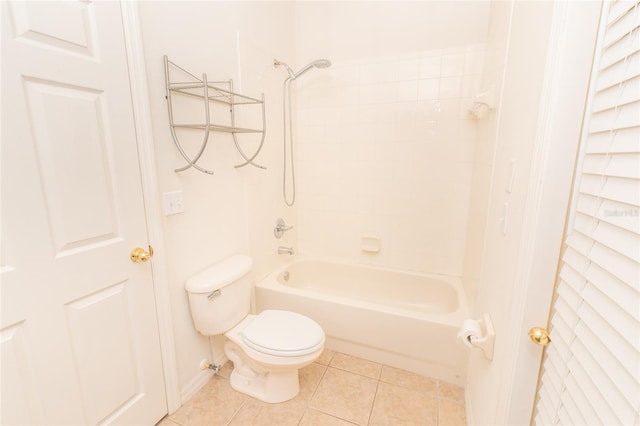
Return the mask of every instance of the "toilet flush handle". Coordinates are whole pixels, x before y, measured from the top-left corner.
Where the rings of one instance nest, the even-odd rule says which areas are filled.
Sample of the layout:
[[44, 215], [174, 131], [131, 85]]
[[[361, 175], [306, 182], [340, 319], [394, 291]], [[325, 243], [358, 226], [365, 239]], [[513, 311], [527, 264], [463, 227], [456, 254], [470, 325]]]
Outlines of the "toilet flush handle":
[[221, 296], [221, 291], [220, 289], [216, 289], [211, 293], [207, 295], [207, 299], [210, 300], [215, 298]]

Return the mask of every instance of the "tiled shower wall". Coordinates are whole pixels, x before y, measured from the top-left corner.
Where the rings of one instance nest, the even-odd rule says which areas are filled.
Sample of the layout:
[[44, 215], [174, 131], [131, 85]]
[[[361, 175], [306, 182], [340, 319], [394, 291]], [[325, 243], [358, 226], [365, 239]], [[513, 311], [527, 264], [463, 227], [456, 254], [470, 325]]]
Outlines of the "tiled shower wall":
[[[374, 57], [334, 61], [331, 68], [311, 71], [294, 83], [298, 103], [294, 112], [297, 128], [296, 137], [299, 251], [307, 255], [338, 258], [411, 270], [459, 275], [462, 271], [477, 121], [467, 112], [475, 95], [479, 94], [485, 44], [478, 44], [384, 57]], [[379, 238], [381, 251], [374, 253], [361, 250], [364, 237]]]

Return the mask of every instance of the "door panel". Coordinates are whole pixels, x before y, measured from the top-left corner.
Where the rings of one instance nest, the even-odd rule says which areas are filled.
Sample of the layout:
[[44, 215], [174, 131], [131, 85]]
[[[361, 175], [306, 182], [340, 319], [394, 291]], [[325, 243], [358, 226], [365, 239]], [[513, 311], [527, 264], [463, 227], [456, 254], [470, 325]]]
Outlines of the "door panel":
[[[30, 42], [47, 46], [41, 46], [93, 57], [95, 51], [94, 42], [97, 32], [96, 23], [93, 13], [93, 8], [89, 3], [73, 2], [20, 2], [12, 1], [10, 8], [10, 18], [14, 28], [16, 38], [24, 42]], [[61, 21], [65, 25], [60, 25]]]
[[[75, 249], [92, 245], [117, 238], [119, 233], [115, 215], [115, 202], [112, 188], [109, 153], [113, 141], [106, 132], [105, 100], [101, 93], [93, 89], [77, 87], [60, 86], [52, 82], [25, 80], [25, 89], [28, 102], [28, 110], [38, 162], [38, 169], [42, 180], [49, 222], [57, 255], [62, 256]], [[78, 176], [82, 177], [81, 185], [76, 181]]]
[[27, 344], [26, 327], [24, 322], [20, 322], [0, 331], [0, 355], [2, 362], [2, 393], [11, 392], [11, 404], [5, 404], [5, 399], [3, 395], [2, 414], [2, 424], [42, 424], [43, 422], [39, 405], [31, 396], [36, 394], [35, 387], [36, 382], [31, 368], [32, 360], [26, 346]]
[[2, 243], [0, 345], [2, 352], [2, 424], [94, 424], [98, 423], [153, 424], [167, 412], [152, 278], [149, 264], [133, 264], [128, 255], [134, 247], [148, 244], [120, 8], [119, 2], [2, 2]]

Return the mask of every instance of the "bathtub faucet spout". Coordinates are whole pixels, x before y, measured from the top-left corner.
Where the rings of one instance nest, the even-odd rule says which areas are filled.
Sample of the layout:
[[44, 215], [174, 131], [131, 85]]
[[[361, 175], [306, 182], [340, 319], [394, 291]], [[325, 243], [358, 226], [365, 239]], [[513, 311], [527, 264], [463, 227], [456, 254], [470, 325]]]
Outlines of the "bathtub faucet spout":
[[294, 255], [294, 249], [291, 247], [278, 246], [278, 254], [285, 254]]

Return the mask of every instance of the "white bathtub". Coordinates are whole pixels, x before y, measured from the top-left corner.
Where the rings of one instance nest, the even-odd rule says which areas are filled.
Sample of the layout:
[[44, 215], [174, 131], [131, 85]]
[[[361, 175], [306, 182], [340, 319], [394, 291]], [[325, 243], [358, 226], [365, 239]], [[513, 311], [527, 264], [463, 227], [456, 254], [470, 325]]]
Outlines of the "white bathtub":
[[467, 349], [456, 341], [456, 334], [463, 320], [468, 317], [464, 295], [459, 278], [412, 273], [381, 268], [314, 259], [297, 259], [272, 273], [255, 286], [256, 308], [258, 312], [267, 309], [284, 309], [302, 313], [318, 322], [326, 332], [328, 348], [456, 384], [464, 384], [466, 373]]

